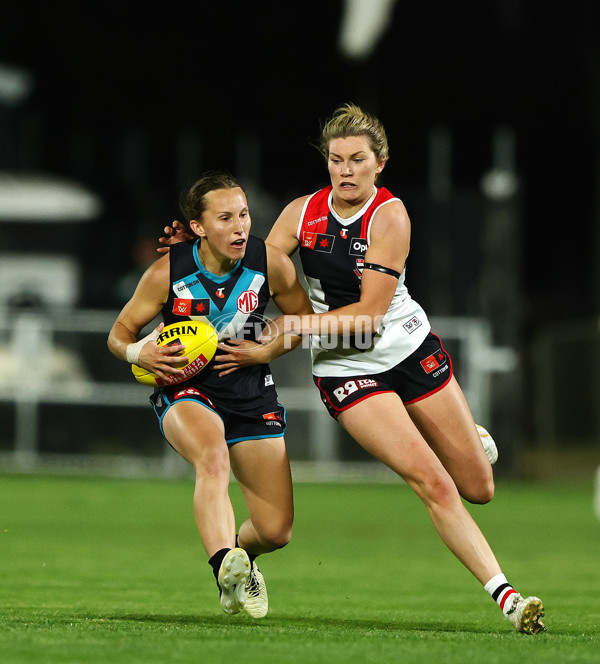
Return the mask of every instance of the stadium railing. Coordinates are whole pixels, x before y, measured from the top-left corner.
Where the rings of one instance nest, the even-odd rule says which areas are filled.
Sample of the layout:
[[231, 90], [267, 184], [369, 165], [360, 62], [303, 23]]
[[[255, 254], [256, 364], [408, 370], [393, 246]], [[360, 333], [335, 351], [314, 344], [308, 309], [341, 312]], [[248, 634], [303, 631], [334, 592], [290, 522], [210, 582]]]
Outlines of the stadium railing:
[[[131, 476], [153, 476], [172, 477], [189, 472], [188, 466], [166, 444], [161, 457], [124, 454], [48, 454], [40, 450], [40, 408], [45, 404], [71, 407], [148, 408], [148, 388], [134, 382], [125, 365], [119, 366], [119, 380], [98, 380], [91, 377], [77, 351], [56, 343], [57, 334], [66, 333], [77, 340], [76, 348], [86, 348], [86, 340], [93, 334], [108, 363], [111, 358], [104, 341], [118, 312], [80, 309], [11, 310], [0, 308], [0, 354], [4, 357], [0, 386], [0, 404], [14, 408], [12, 442], [0, 452], [0, 470], [21, 472], [54, 471], [82, 471]], [[391, 479], [396, 476], [380, 464], [341, 461], [336, 444], [336, 424], [327, 414], [311, 381], [303, 378], [294, 384], [293, 372], [287, 371], [283, 376], [277, 375], [278, 393], [287, 410], [303, 412], [304, 436], [308, 448], [299, 460], [290, 455], [296, 479], [318, 480]], [[470, 317], [431, 317], [432, 327], [446, 342], [456, 347], [451, 352], [460, 366], [461, 384], [476, 419], [486, 423], [490, 418], [492, 373], [516, 370], [517, 360], [515, 353], [510, 349], [493, 346], [490, 326], [484, 319]]]

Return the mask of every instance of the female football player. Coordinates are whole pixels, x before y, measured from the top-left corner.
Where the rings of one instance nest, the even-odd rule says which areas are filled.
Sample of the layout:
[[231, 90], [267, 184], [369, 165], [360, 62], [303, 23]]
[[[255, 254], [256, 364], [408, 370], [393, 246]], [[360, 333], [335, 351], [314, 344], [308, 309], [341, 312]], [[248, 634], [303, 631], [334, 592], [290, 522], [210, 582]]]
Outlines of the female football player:
[[[405, 284], [405, 267], [410, 245], [410, 220], [402, 201], [376, 183], [389, 157], [387, 137], [382, 122], [350, 103], [339, 107], [321, 131], [320, 148], [329, 169], [330, 186], [292, 201], [283, 211], [265, 240], [290, 255], [298, 249], [315, 314], [303, 316], [285, 316], [285, 329], [297, 335], [310, 335], [314, 381], [330, 414], [366, 450], [401, 476], [422, 500], [439, 535], [450, 550], [481, 583], [516, 629], [530, 635], [544, 630], [542, 600], [533, 596], [523, 598], [508, 582], [484, 536], [462, 503], [461, 496], [472, 503], [486, 503], [493, 497], [494, 485], [491, 465], [497, 455], [494, 442], [484, 429], [476, 425], [452, 369], [451, 359], [438, 336], [432, 333], [426, 313], [410, 296]], [[160, 241], [165, 247], [185, 237], [185, 227], [176, 222]]]
[[[284, 314], [305, 314], [313, 311], [290, 258], [276, 247], [250, 235], [251, 219], [245, 194], [241, 186], [229, 174], [209, 173], [200, 178], [190, 189], [181, 205], [195, 239], [178, 244], [145, 271], [132, 297], [119, 314], [109, 334], [108, 347], [115, 356], [140, 366], [168, 382], [184, 377], [181, 367], [188, 359], [177, 354], [186, 348], [180, 344], [160, 348], [155, 342], [163, 323], [149, 337], [136, 341], [141, 330], [161, 313], [165, 324], [198, 319], [212, 323], [220, 336], [221, 361], [235, 350], [237, 371], [213, 371], [210, 366], [184, 382], [156, 389], [151, 398], [163, 434], [174, 449], [195, 468], [194, 512], [199, 533], [217, 581], [222, 609], [231, 614], [245, 609], [252, 617], [262, 618], [269, 608], [265, 581], [254, 561], [257, 555], [284, 547], [290, 541], [293, 518], [292, 482], [284, 438], [285, 411], [278, 401], [268, 362], [292, 347], [283, 347], [283, 336], [269, 344], [257, 343], [264, 311], [270, 296]], [[228, 493], [231, 470], [239, 483], [250, 515], [241, 525], [237, 537], [234, 511]]]
[[[382, 122], [350, 103], [339, 107], [321, 131], [320, 148], [327, 163], [331, 184], [318, 192], [293, 200], [283, 211], [266, 240], [291, 255], [298, 247], [315, 315], [286, 318], [286, 329], [300, 335], [312, 334], [311, 344], [314, 381], [329, 412], [362, 447], [399, 474], [422, 500], [441, 539], [493, 597], [516, 629], [529, 635], [543, 630], [543, 602], [535, 597], [522, 598], [507, 581], [487, 541], [461, 501], [461, 495], [472, 503], [487, 503], [494, 493], [492, 470], [477, 427], [452, 369], [452, 362], [439, 337], [432, 333], [425, 311], [410, 297], [405, 284], [405, 267], [410, 245], [410, 220], [402, 201], [375, 182], [388, 161], [388, 141]], [[356, 348], [355, 333], [366, 331], [373, 338], [369, 348]], [[330, 344], [331, 333], [337, 334], [337, 345]]]

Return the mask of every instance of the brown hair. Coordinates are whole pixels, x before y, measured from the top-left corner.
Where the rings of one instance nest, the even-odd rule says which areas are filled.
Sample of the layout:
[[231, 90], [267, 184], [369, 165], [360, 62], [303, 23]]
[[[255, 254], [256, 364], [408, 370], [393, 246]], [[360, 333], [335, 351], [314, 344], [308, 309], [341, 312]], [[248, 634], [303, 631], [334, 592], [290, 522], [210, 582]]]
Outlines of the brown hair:
[[230, 189], [239, 188], [244, 190], [234, 177], [228, 173], [223, 171], [212, 171], [203, 174], [190, 188], [187, 192], [183, 192], [180, 198], [180, 208], [185, 217], [188, 222], [194, 219], [199, 220], [206, 208], [205, 195], [211, 191], [221, 189]]
[[329, 142], [336, 138], [344, 138], [352, 136], [365, 136], [378, 161], [389, 159], [389, 148], [386, 133], [382, 123], [378, 118], [367, 113], [355, 104], [345, 103], [337, 108], [331, 117], [322, 127], [320, 140], [318, 148], [327, 160], [329, 153]]

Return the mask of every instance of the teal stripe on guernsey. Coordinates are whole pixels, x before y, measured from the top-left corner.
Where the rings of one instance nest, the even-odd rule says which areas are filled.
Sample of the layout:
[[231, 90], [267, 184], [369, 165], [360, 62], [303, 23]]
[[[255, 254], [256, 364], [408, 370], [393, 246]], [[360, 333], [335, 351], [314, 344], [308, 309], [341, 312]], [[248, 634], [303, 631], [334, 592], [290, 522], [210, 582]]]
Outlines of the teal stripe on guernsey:
[[239, 259], [233, 268], [227, 273], [225, 275], [219, 276], [212, 273], [205, 268], [200, 261], [199, 256], [199, 248], [200, 238], [194, 244], [193, 256], [199, 271], [212, 281], [216, 283], [222, 283], [230, 279], [239, 267], [241, 262]]
[[210, 313], [206, 317], [215, 327], [219, 331], [223, 329], [232, 321], [235, 316], [239, 316], [238, 298], [246, 291], [252, 290], [258, 294], [266, 278], [262, 272], [243, 266], [241, 261], [237, 262], [233, 269], [226, 274], [221, 276], [214, 275], [201, 264], [198, 254], [199, 239], [194, 244], [193, 256], [199, 272], [212, 283], [223, 284], [231, 280], [235, 280], [235, 284], [224, 304], [216, 300], [215, 292], [209, 292], [198, 279], [196, 274], [189, 275], [178, 283], [184, 284], [194, 299], [204, 299], [209, 298], [213, 304], [210, 309]]

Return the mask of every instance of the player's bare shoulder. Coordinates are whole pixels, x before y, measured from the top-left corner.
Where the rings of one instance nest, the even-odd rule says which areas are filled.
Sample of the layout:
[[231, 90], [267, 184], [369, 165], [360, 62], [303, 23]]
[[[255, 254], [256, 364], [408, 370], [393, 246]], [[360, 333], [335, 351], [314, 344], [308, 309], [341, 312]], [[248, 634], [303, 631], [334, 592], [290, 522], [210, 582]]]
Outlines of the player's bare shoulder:
[[392, 199], [379, 207], [374, 214], [371, 226], [371, 238], [387, 238], [396, 236], [410, 237], [410, 229], [411, 225], [409, 215], [403, 202], [398, 199]]
[[294, 252], [298, 245], [297, 230], [305, 204], [310, 196], [306, 195], [295, 199], [288, 204], [283, 210], [274, 224], [266, 239], [267, 244], [274, 245], [278, 247], [288, 255]]
[[291, 201], [283, 210], [279, 218], [291, 219], [295, 220], [297, 225], [307, 200], [310, 198], [311, 194], [307, 194], [299, 197]]
[[145, 271], [140, 280], [136, 289], [136, 295], [142, 294], [146, 297], [153, 299], [158, 295], [161, 301], [167, 300], [166, 299], [168, 293], [170, 273], [170, 258], [168, 253], [163, 255], [152, 263]]

